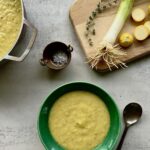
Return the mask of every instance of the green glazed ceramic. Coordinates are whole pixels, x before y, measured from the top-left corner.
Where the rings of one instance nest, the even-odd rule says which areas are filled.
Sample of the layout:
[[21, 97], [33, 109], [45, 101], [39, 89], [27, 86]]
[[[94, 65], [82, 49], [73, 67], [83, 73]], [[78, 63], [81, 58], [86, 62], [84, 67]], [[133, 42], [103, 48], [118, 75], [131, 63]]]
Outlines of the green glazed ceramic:
[[38, 120], [38, 130], [40, 138], [46, 150], [64, 150], [55, 140], [54, 138], [53, 138], [48, 126], [48, 121], [49, 113], [54, 103], [58, 98], [66, 93], [77, 90], [82, 90], [91, 92], [94, 94], [95, 94], [101, 98], [105, 103], [109, 111], [110, 115], [110, 128], [108, 133], [105, 139], [102, 144], [99, 145], [95, 148], [92, 150], [115, 150], [117, 144], [120, 137], [121, 127], [121, 123], [120, 114], [116, 105], [114, 102], [114, 100], [102, 89], [94, 85], [87, 83], [80, 82], [77, 82], [68, 84], [62, 86], [57, 89], [52, 93], [51, 93], [42, 106], [40, 112]]

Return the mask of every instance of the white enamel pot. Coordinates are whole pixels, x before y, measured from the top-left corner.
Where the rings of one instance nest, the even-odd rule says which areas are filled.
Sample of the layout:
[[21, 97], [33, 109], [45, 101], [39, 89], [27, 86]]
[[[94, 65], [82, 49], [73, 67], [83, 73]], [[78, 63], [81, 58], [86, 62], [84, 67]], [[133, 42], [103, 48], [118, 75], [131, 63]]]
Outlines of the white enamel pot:
[[[0, 58], [0, 62], [4, 60], [10, 60], [19, 62], [23, 61], [30, 51], [35, 41], [37, 33], [37, 29], [25, 18], [25, 12], [23, 2], [24, 1], [20, 0], [21, 1], [22, 13], [22, 22], [18, 36], [13, 45], [11, 49], [9, 50], [8, 51], [6, 55], [4, 57]], [[28, 27], [29, 29], [30, 27], [31, 33], [32, 31], [30, 39], [25, 49], [21, 55], [19, 56], [14, 56], [10, 55], [10, 53], [14, 48], [18, 41], [21, 35], [23, 28], [24, 25]]]

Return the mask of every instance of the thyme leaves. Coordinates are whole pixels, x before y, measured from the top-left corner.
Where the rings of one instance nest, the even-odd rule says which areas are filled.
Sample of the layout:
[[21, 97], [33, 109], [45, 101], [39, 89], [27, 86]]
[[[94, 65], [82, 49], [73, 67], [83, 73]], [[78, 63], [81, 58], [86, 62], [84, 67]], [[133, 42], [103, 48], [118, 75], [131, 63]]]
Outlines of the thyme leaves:
[[100, 1], [97, 5], [95, 9], [95, 10], [92, 11], [90, 16], [88, 18], [86, 24], [86, 28], [85, 35], [87, 39], [89, 45], [92, 46], [94, 45], [94, 43], [92, 39], [93, 38], [91, 37], [96, 35], [95, 22], [95, 20], [98, 16], [99, 15], [106, 9], [111, 8], [109, 7], [116, 6], [118, 4], [119, 0], [106, 0], [108, 1], [104, 0], [100, 0]]

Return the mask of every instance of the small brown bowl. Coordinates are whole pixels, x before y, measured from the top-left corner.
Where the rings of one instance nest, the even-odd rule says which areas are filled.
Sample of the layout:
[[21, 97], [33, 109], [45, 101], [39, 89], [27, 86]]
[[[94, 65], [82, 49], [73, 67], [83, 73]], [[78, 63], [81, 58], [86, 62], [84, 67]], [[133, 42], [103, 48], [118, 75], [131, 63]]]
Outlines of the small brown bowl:
[[71, 53], [73, 50], [72, 46], [68, 45], [68, 46], [65, 44], [61, 42], [53, 42], [49, 44], [48, 44], [44, 50], [43, 53], [43, 57], [40, 61], [40, 62], [42, 66], [46, 66], [51, 69], [55, 70], [59, 70], [63, 69], [67, 67], [71, 60]]

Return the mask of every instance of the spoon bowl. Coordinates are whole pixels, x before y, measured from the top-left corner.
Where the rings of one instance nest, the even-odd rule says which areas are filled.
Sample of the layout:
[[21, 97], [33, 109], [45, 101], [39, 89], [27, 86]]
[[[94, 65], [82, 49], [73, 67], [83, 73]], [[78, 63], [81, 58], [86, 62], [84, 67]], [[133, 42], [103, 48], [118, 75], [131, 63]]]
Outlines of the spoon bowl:
[[123, 115], [124, 121], [127, 126], [130, 126], [138, 122], [139, 118], [140, 119], [142, 115], [142, 108], [139, 104], [135, 103], [131, 103], [127, 105], [124, 110]]

